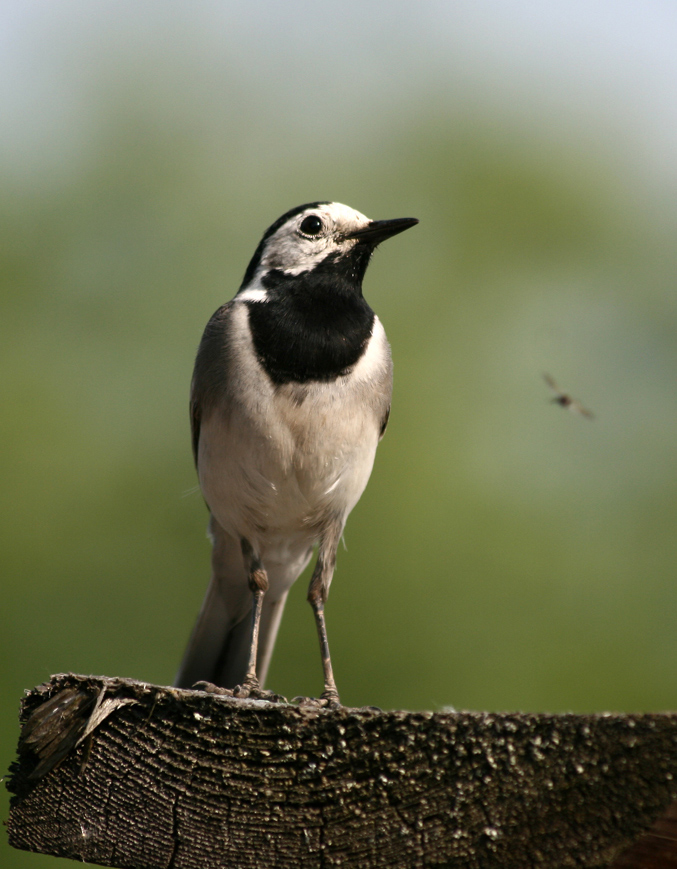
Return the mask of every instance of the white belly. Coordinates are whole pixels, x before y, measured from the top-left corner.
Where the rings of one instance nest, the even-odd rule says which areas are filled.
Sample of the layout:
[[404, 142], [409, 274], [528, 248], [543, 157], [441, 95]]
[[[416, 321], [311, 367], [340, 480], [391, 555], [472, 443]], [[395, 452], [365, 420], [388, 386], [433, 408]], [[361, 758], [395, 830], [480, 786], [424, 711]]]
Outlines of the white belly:
[[221, 527], [236, 540], [246, 538], [261, 558], [272, 583], [289, 587], [308, 561], [310, 551], [329, 525], [341, 527], [362, 493], [371, 473], [382, 422], [390, 400], [391, 371], [389, 350], [382, 325], [377, 318], [368, 348], [350, 373], [333, 381], [274, 386], [257, 362], [246, 321], [246, 304], [234, 308], [231, 351], [238, 360], [237, 377], [231, 375], [223, 398], [201, 419], [197, 461], [200, 484], [207, 504]]
[[[364, 490], [372, 469], [378, 438], [377, 423], [365, 409], [345, 400], [345, 390], [340, 385], [313, 384], [301, 405], [296, 403], [285, 386], [252, 413], [215, 411], [201, 424], [198, 460], [199, 478], [204, 497], [218, 522], [226, 531], [237, 538], [245, 537], [258, 552], [268, 570], [272, 561], [295, 561], [319, 540], [327, 521], [338, 521], [342, 524]], [[342, 410], [337, 412], [337, 400]]]

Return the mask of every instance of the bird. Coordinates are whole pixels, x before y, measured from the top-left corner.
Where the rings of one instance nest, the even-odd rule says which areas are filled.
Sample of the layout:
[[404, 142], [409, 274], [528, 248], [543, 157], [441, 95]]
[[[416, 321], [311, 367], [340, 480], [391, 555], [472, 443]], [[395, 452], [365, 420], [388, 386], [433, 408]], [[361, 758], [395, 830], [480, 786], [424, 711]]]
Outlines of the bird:
[[554, 394], [552, 401], [588, 419], [594, 419], [594, 414], [577, 400], [573, 398], [568, 394], [563, 392], [553, 378], [548, 374], [542, 374], [547, 385]]
[[288, 591], [318, 549], [307, 597], [314, 613], [323, 667], [324, 690], [316, 702], [323, 707], [341, 705], [329, 653], [324, 609], [346, 520], [365, 488], [389, 418], [393, 372], [391, 352], [382, 323], [363, 297], [362, 282], [372, 254], [381, 242], [419, 223], [416, 217], [374, 221], [344, 204], [319, 200], [290, 209], [266, 230], [247, 268], [239, 291], [210, 318], [198, 348], [191, 385], [190, 410], [193, 450], [199, 484], [210, 514], [208, 532], [212, 545], [210, 583], [175, 681], [175, 687], [218, 691], [238, 697], [271, 698], [263, 688]]

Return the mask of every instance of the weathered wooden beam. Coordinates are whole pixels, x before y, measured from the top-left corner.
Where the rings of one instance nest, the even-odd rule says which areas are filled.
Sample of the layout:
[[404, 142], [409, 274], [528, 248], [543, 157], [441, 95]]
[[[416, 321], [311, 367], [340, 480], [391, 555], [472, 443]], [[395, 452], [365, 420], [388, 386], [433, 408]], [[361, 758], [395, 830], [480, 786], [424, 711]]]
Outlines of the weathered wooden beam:
[[107, 866], [135, 869], [207, 869], [218, 867], [470, 867], [534, 867], [677, 866], [674, 801], [677, 796], [677, 714], [559, 715], [383, 712], [372, 709], [327, 710], [266, 701], [240, 700], [126, 680], [61, 674], [27, 694], [22, 711], [23, 732], [8, 788], [13, 792], [8, 829], [12, 846]]

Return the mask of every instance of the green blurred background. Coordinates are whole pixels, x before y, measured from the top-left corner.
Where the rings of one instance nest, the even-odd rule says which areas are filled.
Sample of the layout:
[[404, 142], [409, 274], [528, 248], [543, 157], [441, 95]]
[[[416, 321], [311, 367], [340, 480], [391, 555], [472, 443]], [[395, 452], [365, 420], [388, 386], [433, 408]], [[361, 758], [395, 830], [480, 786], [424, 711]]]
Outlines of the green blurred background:
[[[21, 692], [61, 670], [122, 676], [170, 684], [207, 584], [209, 550], [189, 445], [187, 398], [194, 353], [207, 317], [234, 293], [263, 230], [286, 209], [315, 198], [343, 201], [374, 218], [417, 216], [422, 224], [380, 249], [367, 275], [364, 293], [387, 327], [397, 368], [393, 411], [370, 484], [349, 520], [327, 611], [335, 672], [344, 703], [387, 708], [580, 711], [674, 709], [677, 665], [677, 448], [677, 298], [676, 293], [677, 8], [671, 3], [578, 1], [345, 2], [336, 8], [308, 2], [14, 2], [0, 4], [1, 423], [3, 596], [1, 741], [3, 769], [13, 760]], [[320, 659], [304, 579], [292, 590], [268, 684], [288, 696], [321, 691]], [[550, 403], [544, 371], [594, 410], [592, 423]], [[53, 860], [12, 851], [2, 838], [0, 866], [39, 867]]]

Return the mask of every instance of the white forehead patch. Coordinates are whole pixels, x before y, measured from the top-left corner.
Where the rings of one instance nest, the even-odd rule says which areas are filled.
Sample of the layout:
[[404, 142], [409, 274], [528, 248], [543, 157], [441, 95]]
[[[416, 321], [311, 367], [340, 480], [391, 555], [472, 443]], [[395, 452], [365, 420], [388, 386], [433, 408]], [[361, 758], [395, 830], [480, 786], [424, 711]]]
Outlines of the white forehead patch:
[[[356, 244], [356, 240], [344, 238], [346, 234], [366, 226], [371, 222], [366, 216], [347, 206], [340, 203], [329, 203], [310, 208], [294, 216], [282, 226], [267, 240], [261, 261], [252, 284], [256, 283], [264, 273], [276, 268], [287, 274], [296, 275], [312, 269], [329, 255], [338, 252], [347, 253]], [[316, 215], [322, 220], [323, 228], [317, 236], [304, 235], [300, 230], [301, 224], [309, 215]]]

